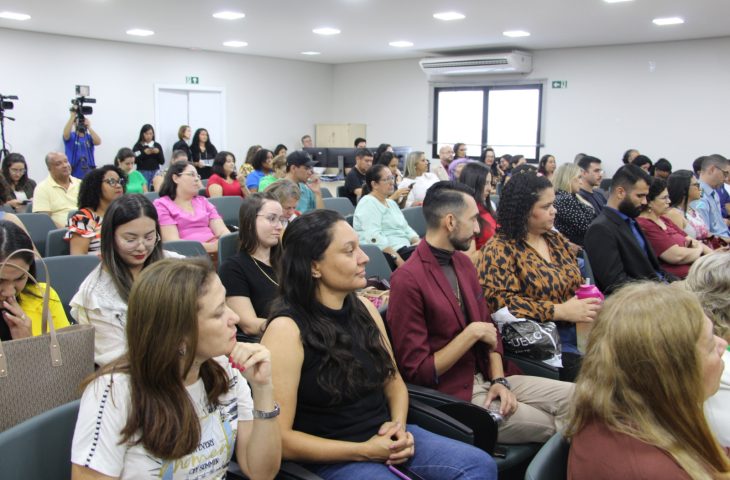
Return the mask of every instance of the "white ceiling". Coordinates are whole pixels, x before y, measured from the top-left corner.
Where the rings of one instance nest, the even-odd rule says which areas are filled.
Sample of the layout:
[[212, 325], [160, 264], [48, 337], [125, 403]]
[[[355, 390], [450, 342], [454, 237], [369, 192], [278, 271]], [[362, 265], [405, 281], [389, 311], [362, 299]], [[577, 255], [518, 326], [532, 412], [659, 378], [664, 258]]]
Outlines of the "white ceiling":
[[[475, 50], [517, 48], [529, 50], [666, 41], [715, 37], [730, 35], [730, 0], [636, 0], [624, 3], [609, 4], [601, 0], [0, 0], [0, 10], [27, 13], [33, 18], [23, 22], [0, 19], [0, 27], [119, 41], [265, 56], [335, 64], [340, 63], [420, 57], [436, 54]], [[686, 20], [683, 25], [657, 27], [652, 22], [653, 17], [680, 16]], [[247, 15], [243, 20], [229, 21], [212, 18], [213, 13], [222, 10], [240, 11]], [[455, 10], [466, 15], [464, 20], [445, 22], [432, 18], [433, 13]], [[343, 32], [339, 35], [324, 37], [312, 33], [312, 29], [325, 26], [336, 27]], [[133, 27], [154, 30], [155, 35], [143, 38], [126, 36], [125, 31]], [[502, 35], [503, 30], [529, 30], [531, 37], [511, 39]], [[409, 48], [390, 48], [388, 42], [407, 39], [415, 44]], [[223, 47], [222, 41], [238, 40], [249, 42], [245, 48]], [[320, 51], [321, 55], [312, 57], [301, 55], [301, 51]]]

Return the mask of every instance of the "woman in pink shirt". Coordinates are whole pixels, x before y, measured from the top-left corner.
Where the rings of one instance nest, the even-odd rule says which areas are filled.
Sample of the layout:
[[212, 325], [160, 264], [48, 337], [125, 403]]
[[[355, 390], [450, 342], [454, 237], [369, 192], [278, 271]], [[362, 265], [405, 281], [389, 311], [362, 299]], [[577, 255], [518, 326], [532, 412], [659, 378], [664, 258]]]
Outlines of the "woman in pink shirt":
[[197, 195], [201, 185], [200, 178], [194, 166], [187, 161], [173, 163], [168, 170], [159, 193], [161, 197], [153, 201], [158, 212], [162, 240], [164, 242], [182, 239], [200, 241], [208, 253], [217, 252], [218, 244], [218, 238], [229, 231], [213, 205], [204, 197]]
[[208, 180], [207, 189], [208, 197], [233, 196], [246, 197], [249, 192], [245, 184], [246, 178], [246, 174], [237, 175], [235, 165], [236, 158], [231, 152], [221, 151], [216, 156], [213, 163], [212, 168], [213, 173]]

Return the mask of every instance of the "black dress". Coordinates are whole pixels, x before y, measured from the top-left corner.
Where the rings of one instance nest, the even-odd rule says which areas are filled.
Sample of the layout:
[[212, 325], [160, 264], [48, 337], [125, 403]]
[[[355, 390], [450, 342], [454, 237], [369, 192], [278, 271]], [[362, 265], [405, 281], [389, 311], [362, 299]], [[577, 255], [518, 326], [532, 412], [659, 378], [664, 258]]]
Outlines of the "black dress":
[[213, 161], [218, 152], [214, 145], [208, 142], [206, 150], [201, 151], [198, 145], [191, 146], [192, 160], [194, 162], [202, 161], [205, 166], [199, 167], [195, 167], [202, 179], [208, 179], [212, 173], [212, 167]]

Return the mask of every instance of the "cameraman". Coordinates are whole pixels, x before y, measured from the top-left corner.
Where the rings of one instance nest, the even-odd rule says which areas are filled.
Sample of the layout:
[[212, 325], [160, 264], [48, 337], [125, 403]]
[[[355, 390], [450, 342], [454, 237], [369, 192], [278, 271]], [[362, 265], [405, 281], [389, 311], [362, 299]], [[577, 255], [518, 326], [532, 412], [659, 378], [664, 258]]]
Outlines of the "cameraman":
[[70, 116], [63, 130], [63, 137], [65, 148], [65, 152], [72, 169], [72, 176], [82, 180], [89, 170], [95, 169], [94, 152], [94, 147], [101, 144], [101, 139], [98, 135], [90, 126], [90, 122], [88, 118], [81, 116], [83, 119], [83, 124], [79, 125], [78, 118], [80, 117], [77, 113], [77, 105], [73, 105], [70, 109]]

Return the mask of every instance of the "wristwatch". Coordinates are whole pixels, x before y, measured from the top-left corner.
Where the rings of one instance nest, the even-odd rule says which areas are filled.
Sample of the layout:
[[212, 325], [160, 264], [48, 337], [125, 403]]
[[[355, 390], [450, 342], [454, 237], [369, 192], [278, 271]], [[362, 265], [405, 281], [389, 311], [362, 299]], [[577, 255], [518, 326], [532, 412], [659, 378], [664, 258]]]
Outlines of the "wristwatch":
[[271, 411], [264, 411], [253, 409], [252, 414], [255, 419], [268, 419], [276, 417], [280, 414], [280, 407], [278, 403], [274, 401], [274, 409]]
[[511, 386], [509, 382], [506, 378], [502, 377], [497, 377], [499, 378], [492, 379], [490, 383], [491, 385], [489, 386], [496, 384], [500, 384], [507, 388], [509, 390], [511, 390]]

